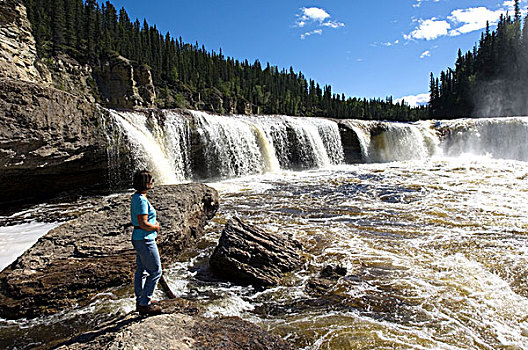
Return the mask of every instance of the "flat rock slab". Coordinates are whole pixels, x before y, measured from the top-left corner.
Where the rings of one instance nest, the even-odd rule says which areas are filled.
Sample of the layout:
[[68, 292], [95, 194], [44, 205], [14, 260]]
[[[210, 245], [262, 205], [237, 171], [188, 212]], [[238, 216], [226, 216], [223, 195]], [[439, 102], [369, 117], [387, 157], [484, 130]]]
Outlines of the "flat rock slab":
[[111, 322], [98, 329], [75, 338], [56, 349], [65, 350], [134, 349], [219, 349], [240, 350], [244, 349], [261, 350], [294, 350], [292, 345], [276, 336], [271, 335], [259, 327], [237, 317], [224, 317], [208, 318], [198, 315], [197, 307], [192, 307], [189, 302], [179, 299], [174, 300], [166, 300], [159, 302], [164, 309], [172, 313], [145, 318], [141, 318], [132, 313]]
[[302, 246], [298, 242], [285, 235], [269, 233], [236, 217], [227, 222], [218, 243], [210, 259], [210, 265], [213, 271], [220, 276], [236, 284], [250, 284], [256, 286], [273, 286], [279, 283], [283, 273], [291, 271], [300, 265], [300, 257], [297, 251]]
[[[55, 313], [79, 305], [84, 305], [96, 294], [112, 288], [132, 283], [135, 266], [135, 253], [131, 243], [130, 204], [131, 193], [101, 198], [93, 210], [50, 231], [13, 263], [0, 273], [0, 317], [9, 319], [28, 318]], [[219, 206], [218, 194], [214, 189], [202, 184], [159, 186], [148, 193], [148, 198], [156, 209], [162, 229], [157, 239], [163, 263], [170, 261], [188, 245], [202, 235], [207, 221], [213, 217]]]

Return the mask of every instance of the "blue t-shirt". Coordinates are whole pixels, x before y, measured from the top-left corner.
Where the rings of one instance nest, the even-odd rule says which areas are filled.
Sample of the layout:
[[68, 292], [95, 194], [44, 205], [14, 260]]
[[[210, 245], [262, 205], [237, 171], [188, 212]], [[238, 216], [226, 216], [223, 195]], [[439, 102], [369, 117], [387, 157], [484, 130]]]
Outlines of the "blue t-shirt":
[[[131, 217], [131, 221], [134, 226], [139, 226], [137, 215], [148, 215], [147, 221], [155, 226], [156, 220], [156, 212], [154, 208], [150, 203], [146, 197], [138, 193], [134, 193], [132, 197], [130, 209]], [[137, 228], [134, 228], [132, 236], [132, 240], [153, 239], [157, 237], [157, 231], [149, 231]]]

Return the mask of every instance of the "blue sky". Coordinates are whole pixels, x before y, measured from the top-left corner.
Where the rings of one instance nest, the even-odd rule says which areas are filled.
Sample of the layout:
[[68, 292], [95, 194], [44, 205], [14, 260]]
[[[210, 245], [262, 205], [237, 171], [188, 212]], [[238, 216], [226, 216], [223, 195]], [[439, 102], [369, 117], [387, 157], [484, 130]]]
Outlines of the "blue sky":
[[[182, 37], [184, 42], [204, 44], [208, 51], [222, 49], [224, 55], [252, 62], [257, 59], [263, 64], [268, 62], [281, 68], [293, 68], [323, 85], [330, 84], [334, 93], [343, 93], [348, 97], [384, 98], [390, 96], [397, 98], [405, 97], [411, 104], [427, 98], [430, 71], [437, 75], [440, 71], [453, 66], [459, 47], [464, 52], [470, 50], [478, 41], [487, 19], [493, 28], [500, 15], [508, 10], [513, 14], [513, 0], [507, 0], [314, 0], [219, 1], [207, 0], [112, 0], [113, 5], [119, 9], [124, 6], [132, 20], [138, 18], [156, 26], [164, 34], [168, 31], [174, 37]], [[525, 9], [528, 5], [528, 0], [521, 0], [521, 8]]]

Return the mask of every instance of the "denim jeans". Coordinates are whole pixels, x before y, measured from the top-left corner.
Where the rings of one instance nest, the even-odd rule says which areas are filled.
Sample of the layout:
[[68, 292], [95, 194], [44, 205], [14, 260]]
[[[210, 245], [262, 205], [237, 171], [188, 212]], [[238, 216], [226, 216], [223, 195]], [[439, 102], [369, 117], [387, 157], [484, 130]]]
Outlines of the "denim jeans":
[[162, 275], [162, 271], [159, 253], [155, 240], [132, 240], [132, 243], [136, 251], [136, 256], [137, 268], [135, 273], [134, 288], [136, 299], [139, 305], [145, 306], [149, 304], [157, 284]]

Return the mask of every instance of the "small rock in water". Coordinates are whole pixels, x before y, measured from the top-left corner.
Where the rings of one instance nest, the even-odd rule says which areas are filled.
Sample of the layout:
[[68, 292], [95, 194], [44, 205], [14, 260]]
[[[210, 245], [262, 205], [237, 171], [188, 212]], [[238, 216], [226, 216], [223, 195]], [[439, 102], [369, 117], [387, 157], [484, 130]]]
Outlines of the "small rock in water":
[[300, 243], [286, 236], [266, 232], [235, 217], [228, 221], [223, 231], [218, 244], [210, 259], [210, 266], [216, 274], [236, 284], [260, 286], [272, 286], [278, 284], [283, 273], [291, 271], [300, 265], [300, 257], [297, 250], [301, 248]]
[[340, 278], [345, 277], [347, 273], [347, 268], [339, 266], [328, 265], [323, 268], [318, 277], [311, 278], [308, 282], [307, 287], [307, 291], [311, 294], [321, 295], [322, 294], [327, 294], [331, 289], [337, 283]]

